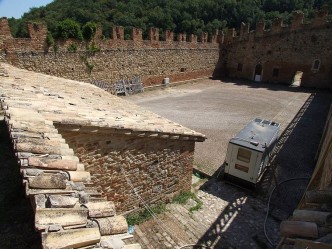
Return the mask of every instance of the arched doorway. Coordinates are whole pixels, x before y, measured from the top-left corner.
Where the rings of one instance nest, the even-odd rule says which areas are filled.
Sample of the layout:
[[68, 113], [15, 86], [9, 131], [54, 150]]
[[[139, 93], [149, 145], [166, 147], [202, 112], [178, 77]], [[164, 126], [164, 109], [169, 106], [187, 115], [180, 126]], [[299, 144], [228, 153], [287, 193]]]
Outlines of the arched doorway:
[[303, 72], [301, 71], [296, 71], [293, 79], [292, 86], [301, 86], [302, 76], [303, 78]]
[[258, 82], [262, 81], [262, 78], [263, 68], [261, 64], [257, 64], [255, 68], [254, 75], [254, 81]]

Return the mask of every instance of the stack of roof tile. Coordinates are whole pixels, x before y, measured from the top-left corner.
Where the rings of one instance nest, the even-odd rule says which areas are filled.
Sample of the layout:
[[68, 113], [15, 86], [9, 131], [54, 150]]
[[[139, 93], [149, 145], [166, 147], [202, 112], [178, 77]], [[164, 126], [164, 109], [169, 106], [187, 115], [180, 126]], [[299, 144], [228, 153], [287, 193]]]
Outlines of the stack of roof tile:
[[317, 163], [311, 179], [306, 191], [301, 201], [296, 209], [290, 219], [282, 222], [280, 228], [280, 233], [283, 238], [277, 249], [319, 249], [332, 248], [332, 190], [331, 186], [332, 178], [332, 106], [331, 106], [321, 144], [320, 151]]

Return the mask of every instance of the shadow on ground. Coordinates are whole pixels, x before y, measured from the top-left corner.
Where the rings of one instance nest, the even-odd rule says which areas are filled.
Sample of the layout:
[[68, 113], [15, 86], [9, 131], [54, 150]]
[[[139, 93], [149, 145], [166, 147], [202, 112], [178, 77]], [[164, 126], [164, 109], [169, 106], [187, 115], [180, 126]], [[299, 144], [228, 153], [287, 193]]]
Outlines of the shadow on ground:
[[[216, 177], [218, 170], [212, 179], [205, 183], [200, 189], [204, 191], [228, 202], [228, 205], [202, 237], [199, 239], [198, 244], [209, 245], [213, 245], [213, 248], [240, 248], [240, 241], [245, 239], [243, 225], [252, 235], [252, 241], [248, 241], [248, 248], [271, 248], [267, 240], [264, 235], [263, 223], [266, 210], [266, 206], [259, 203], [266, 203], [267, 195], [275, 185], [287, 179], [294, 178], [310, 177], [313, 171], [315, 164], [315, 157], [322, 135], [326, 119], [331, 103], [332, 97], [331, 92], [320, 91], [311, 95], [291, 122], [281, 135], [276, 148], [276, 154], [273, 160], [269, 171], [267, 171], [256, 191], [252, 192], [245, 190], [238, 189], [237, 194], [229, 195], [236, 187], [227, 185], [223, 182], [216, 183]], [[308, 182], [307, 180], [301, 179], [287, 182], [277, 187], [271, 199], [270, 215], [267, 222], [267, 233], [273, 243], [277, 243], [278, 239], [278, 228], [280, 221], [287, 218], [295, 209], [305, 190]], [[248, 216], [252, 216], [256, 220], [251, 220]], [[271, 90], [279, 88], [273, 86]], [[250, 87], [255, 87], [255, 85], [250, 84]], [[256, 86], [261, 88], [261, 83]], [[236, 239], [229, 238], [236, 236]], [[228, 242], [233, 240], [233, 244]]]
[[220, 79], [218, 78], [213, 80], [219, 81], [223, 83], [229, 83], [239, 85], [243, 85], [247, 86], [251, 88], [264, 88], [273, 91], [284, 91], [286, 90], [292, 92], [312, 92], [316, 90], [313, 88], [304, 87], [298, 86], [293, 86], [289, 84], [278, 83], [262, 82], [257, 82], [245, 79], [225, 78]]
[[40, 240], [39, 233], [35, 232], [34, 227], [34, 213], [28, 200], [24, 196], [22, 181], [19, 170], [10, 141], [9, 135], [6, 129], [5, 122], [1, 118], [0, 125], [0, 233], [1, 249], [26, 249], [30, 248], [36, 249], [40, 248], [41, 243]]

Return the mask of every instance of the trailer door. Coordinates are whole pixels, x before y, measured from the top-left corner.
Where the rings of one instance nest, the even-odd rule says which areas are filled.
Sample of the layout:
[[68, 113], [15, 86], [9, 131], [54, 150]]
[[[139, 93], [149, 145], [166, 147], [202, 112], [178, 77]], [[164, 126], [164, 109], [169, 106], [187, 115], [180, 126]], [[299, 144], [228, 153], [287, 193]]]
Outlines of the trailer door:
[[257, 156], [256, 152], [246, 148], [238, 146], [233, 146], [232, 154], [230, 163], [229, 168], [229, 174], [250, 182], [255, 182], [254, 180], [253, 173], [254, 173]]

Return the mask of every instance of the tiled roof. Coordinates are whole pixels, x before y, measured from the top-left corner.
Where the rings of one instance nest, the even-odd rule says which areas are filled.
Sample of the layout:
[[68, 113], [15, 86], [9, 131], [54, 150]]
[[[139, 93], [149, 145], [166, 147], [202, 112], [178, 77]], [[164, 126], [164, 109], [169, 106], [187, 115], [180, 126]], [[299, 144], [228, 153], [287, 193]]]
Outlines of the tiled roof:
[[0, 93], [1, 107], [4, 111], [5, 119], [20, 168], [25, 189], [26, 196], [31, 199], [35, 213], [35, 228], [41, 233], [43, 248], [111, 248], [115, 245], [125, 248], [141, 248], [138, 244], [126, 245], [121, 240], [132, 236], [127, 233], [128, 228], [125, 218], [120, 215], [116, 215], [114, 203], [106, 200], [90, 182], [90, 175], [59, 133], [54, 124], [67, 126], [71, 129], [110, 131], [146, 136], [151, 135], [176, 139], [204, 140], [204, 136], [140, 108], [90, 85], [29, 72], [5, 66], [4, 75], [0, 79]]
[[10, 107], [12, 108], [8, 115], [13, 116], [17, 115], [22, 116], [26, 119], [43, 120], [54, 124], [58, 127], [75, 130], [109, 132], [111, 130], [129, 135], [149, 136], [155, 137], [199, 141], [204, 141], [206, 137], [202, 134], [194, 131], [174, 122], [169, 120], [118, 97], [108, 93], [91, 84], [74, 81], [41, 74], [15, 68], [5, 64], [3, 67], [9, 71], [9, 77], [2, 78], [0, 88], [4, 108]]

